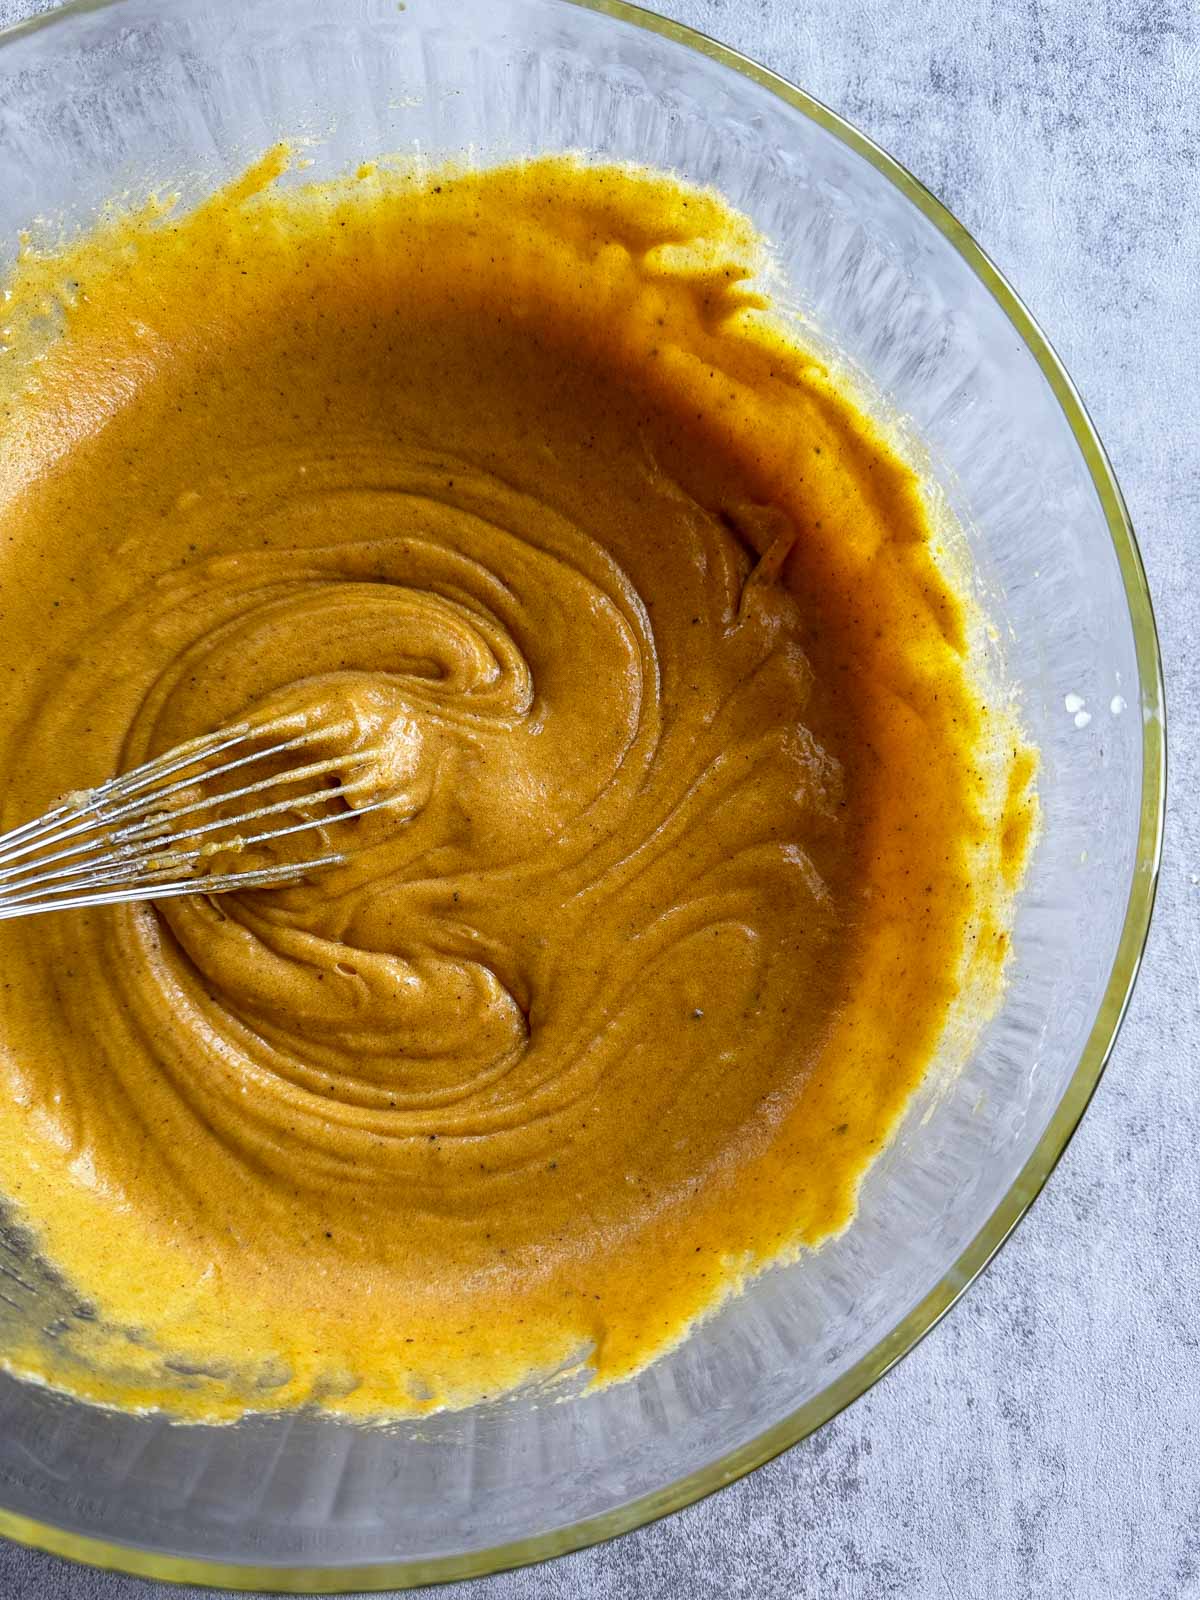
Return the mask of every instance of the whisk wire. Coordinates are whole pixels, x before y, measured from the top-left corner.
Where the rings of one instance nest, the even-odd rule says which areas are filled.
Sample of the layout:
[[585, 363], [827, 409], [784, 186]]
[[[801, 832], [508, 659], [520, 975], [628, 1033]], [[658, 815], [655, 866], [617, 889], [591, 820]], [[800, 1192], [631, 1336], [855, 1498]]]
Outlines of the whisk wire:
[[150, 881], [133, 892], [121, 887], [86, 892], [50, 902], [24, 902], [20, 900], [0, 900], [0, 921], [55, 910], [77, 909], [105, 904], [193, 895], [206, 896], [254, 887], [271, 888], [284, 886], [323, 868], [342, 864], [346, 858], [341, 853], [327, 856], [289, 866], [280, 865], [217, 877], [190, 878], [174, 881]]

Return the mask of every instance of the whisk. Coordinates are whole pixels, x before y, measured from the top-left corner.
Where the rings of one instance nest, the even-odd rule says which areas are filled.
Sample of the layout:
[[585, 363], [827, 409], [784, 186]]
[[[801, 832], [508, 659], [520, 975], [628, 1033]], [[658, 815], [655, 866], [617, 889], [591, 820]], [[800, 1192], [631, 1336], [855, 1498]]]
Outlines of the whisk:
[[394, 803], [394, 797], [379, 796], [377, 779], [365, 767], [380, 753], [372, 748], [313, 759], [314, 747], [328, 746], [350, 730], [331, 723], [291, 733], [295, 717], [234, 724], [181, 744], [96, 788], [74, 792], [40, 817], [0, 835], [0, 920], [77, 907], [285, 885], [346, 860], [342, 851], [230, 870], [229, 861], [255, 851], [271, 855], [280, 840], [324, 829]]

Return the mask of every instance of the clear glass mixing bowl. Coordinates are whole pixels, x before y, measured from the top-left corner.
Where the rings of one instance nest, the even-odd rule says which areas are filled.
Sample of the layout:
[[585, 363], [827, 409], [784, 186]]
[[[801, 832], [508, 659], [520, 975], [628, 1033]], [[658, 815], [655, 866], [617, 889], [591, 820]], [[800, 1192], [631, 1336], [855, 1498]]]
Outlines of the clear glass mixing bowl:
[[[759, 1281], [633, 1383], [553, 1404], [520, 1398], [384, 1429], [289, 1414], [218, 1429], [108, 1413], [0, 1376], [0, 1532], [70, 1555], [150, 1575], [277, 1589], [353, 1589], [411, 1584], [533, 1560], [628, 1529], [726, 1483], [807, 1434], [864, 1391], [936, 1321], [989, 1258], [1045, 1180], [1096, 1085], [1132, 986], [1150, 915], [1161, 828], [1164, 766], [1163, 697], [1150, 600], [1120, 491], [1069, 379], [1023, 306], [958, 223], [886, 154], [805, 94], [696, 34], [611, 0], [104, 0], [83, 3], [0, 36], [0, 267], [34, 217], [84, 219], [108, 197], [182, 179], [186, 197], [231, 174], [280, 135], [312, 135], [316, 176], [385, 152], [468, 153], [482, 160], [567, 148], [655, 164], [718, 187], [774, 241], [795, 312], [853, 364], [905, 426], [960, 514], [1029, 732], [1040, 746], [1044, 829], [1019, 907], [1011, 981], [1002, 1009], [959, 1074], [921, 1096], [865, 1185], [859, 1218], [842, 1238]], [[0, 1350], [16, 1319], [36, 1317], [54, 1333], [63, 1293], [14, 1237], [0, 1247]]]

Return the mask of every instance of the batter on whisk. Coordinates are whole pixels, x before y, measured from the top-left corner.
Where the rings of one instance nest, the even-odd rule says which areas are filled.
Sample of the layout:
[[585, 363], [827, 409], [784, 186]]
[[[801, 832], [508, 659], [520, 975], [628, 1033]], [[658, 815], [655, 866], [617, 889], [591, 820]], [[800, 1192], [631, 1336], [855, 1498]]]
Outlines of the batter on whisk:
[[11, 280], [0, 380], [0, 747], [5, 825], [265, 703], [326, 723], [332, 701], [370, 710], [399, 803], [341, 824], [342, 864], [286, 888], [69, 911], [0, 926], [0, 1195], [90, 1312], [55, 1340], [12, 1336], [7, 1365], [107, 1402], [209, 1417], [313, 1402], [368, 1416], [463, 1404], [574, 1364], [606, 1383], [634, 1373], [762, 1265], [822, 1241], [852, 1218], [858, 1185], [956, 1021], [985, 1016], [1000, 983], [1010, 910], [1034, 815], [1031, 756], [979, 665], [979, 627], [914, 475], [826, 368], [797, 346], [750, 283], [762, 251], [748, 224], [717, 199], [656, 174], [555, 159], [490, 172], [370, 169], [337, 184], [300, 185], [282, 149], [186, 216], [154, 204], [44, 254], [27, 249]]

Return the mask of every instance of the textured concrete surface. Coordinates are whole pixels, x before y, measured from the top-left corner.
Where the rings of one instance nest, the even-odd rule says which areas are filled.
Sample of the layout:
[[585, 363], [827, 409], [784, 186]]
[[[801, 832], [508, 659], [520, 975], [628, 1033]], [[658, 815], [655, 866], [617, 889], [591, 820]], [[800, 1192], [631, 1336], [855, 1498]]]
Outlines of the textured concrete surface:
[[[805, 0], [659, 0], [660, 8], [734, 45], [811, 90], [889, 148], [949, 204], [1017, 285], [1072, 371], [1112, 456], [1139, 532], [1162, 628], [1171, 716], [1172, 796], [1159, 908], [1142, 979], [1111, 1067], [1076, 1139], [1028, 1220], [956, 1311], [884, 1382], [814, 1439], [701, 1505], [619, 1541], [540, 1568], [462, 1586], [463, 1600], [663, 1600], [706, 1595], [755, 1600], [1169, 1600], [1200, 1595], [1200, 1303], [1200, 1116], [1195, 1089], [1200, 1043], [1200, 614], [1200, 11], [1195, 0]], [[99, 1574], [0, 1543], [0, 1598], [11, 1600], [145, 1600], [179, 1592]], [[26, 0], [0, 0], [0, 23], [36, 8]]]

